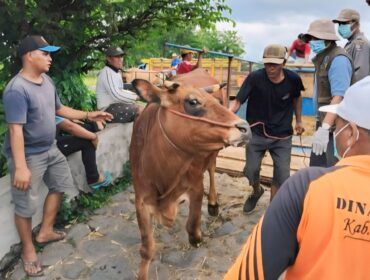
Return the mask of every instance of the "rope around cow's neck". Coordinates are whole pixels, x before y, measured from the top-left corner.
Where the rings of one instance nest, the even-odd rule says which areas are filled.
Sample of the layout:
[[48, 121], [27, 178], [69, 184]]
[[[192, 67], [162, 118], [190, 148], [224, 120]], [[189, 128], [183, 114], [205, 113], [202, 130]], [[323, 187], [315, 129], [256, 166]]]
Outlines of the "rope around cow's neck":
[[162, 134], [169, 144], [174, 148], [179, 151], [185, 152], [175, 144], [171, 140], [168, 136], [164, 129], [162, 124], [160, 120], [160, 116], [159, 116], [161, 109], [161, 107], [160, 107], [157, 112], [157, 118], [161, 132], [162, 132]]

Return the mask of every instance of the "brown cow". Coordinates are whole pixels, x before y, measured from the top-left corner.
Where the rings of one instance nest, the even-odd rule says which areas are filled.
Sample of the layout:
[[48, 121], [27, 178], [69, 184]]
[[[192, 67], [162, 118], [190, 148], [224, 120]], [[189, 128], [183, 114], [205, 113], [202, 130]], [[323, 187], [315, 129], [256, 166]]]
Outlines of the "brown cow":
[[125, 82], [130, 84], [133, 80], [138, 79], [144, 79], [149, 81], [156, 85], [163, 84], [164, 78], [167, 71], [149, 71], [137, 68], [132, 68], [125, 70], [122, 75]]
[[177, 205], [185, 195], [189, 200], [189, 216], [186, 226], [189, 237], [189, 242], [194, 246], [198, 247], [202, 240], [201, 223], [201, 208], [203, 193], [203, 174], [208, 166], [209, 158], [217, 151], [221, 149], [226, 145], [236, 145], [248, 140], [251, 134], [248, 124], [221, 105], [217, 100], [202, 90], [188, 85], [181, 85], [176, 83], [161, 89], [144, 80], [134, 80], [133, 84], [144, 99], [150, 102], [135, 121], [130, 147], [130, 158], [135, 194], [135, 202], [138, 224], [140, 229], [142, 242], [140, 253], [142, 258], [138, 276], [139, 279], [147, 279], [149, 266], [155, 251], [155, 246], [151, 224], [153, 216], [160, 223], [166, 226], [171, 226], [175, 220], [177, 209]]
[[[219, 82], [214, 78], [203, 68], [199, 68], [187, 73], [175, 76], [172, 81], [180, 82], [184, 84], [188, 84], [198, 88], [216, 84]], [[215, 182], [216, 160], [218, 154], [218, 150], [209, 158], [209, 164], [207, 168], [209, 175], [210, 181], [210, 185], [208, 195], [208, 211], [209, 215], [213, 216], [217, 216], [219, 212], [219, 207], [217, 194]], [[227, 95], [223, 89], [219, 89], [212, 92], [212, 96], [219, 100], [222, 104], [227, 106]]]

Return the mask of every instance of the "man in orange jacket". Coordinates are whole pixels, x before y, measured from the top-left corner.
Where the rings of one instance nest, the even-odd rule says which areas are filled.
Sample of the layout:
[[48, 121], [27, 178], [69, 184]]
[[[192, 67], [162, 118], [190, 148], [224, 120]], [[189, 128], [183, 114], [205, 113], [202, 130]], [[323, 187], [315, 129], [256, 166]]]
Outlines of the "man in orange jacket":
[[368, 261], [370, 257], [370, 101], [368, 95], [370, 88], [370, 75], [350, 87], [347, 91], [342, 102], [338, 104], [320, 107], [320, 111], [336, 114], [334, 140], [334, 148], [336, 155], [340, 160], [335, 166], [327, 168], [319, 167], [309, 167], [298, 172], [283, 184], [264, 215], [254, 229], [241, 253], [226, 275], [224, 279], [278, 279], [281, 274], [285, 272], [285, 279], [367, 279], [369, 275]]

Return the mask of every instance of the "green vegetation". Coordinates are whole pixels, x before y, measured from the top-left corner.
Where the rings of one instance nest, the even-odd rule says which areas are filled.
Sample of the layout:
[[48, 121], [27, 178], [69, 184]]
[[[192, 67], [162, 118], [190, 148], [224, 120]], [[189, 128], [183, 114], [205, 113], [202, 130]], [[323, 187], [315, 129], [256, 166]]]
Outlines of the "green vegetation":
[[[20, 40], [29, 34], [42, 34], [51, 44], [63, 46], [61, 50], [53, 58], [53, 65], [49, 74], [55, 82], [60, 97], [63, 103], [76, 109], [91, 110], [96, 108], [95, 94], [90, 90], [94, 85], [95, 78], [86, 74], [103, 67], [104, 61], [103, 51], [109, 46], [114, 45], [121, 46], [126, 52], [126, 66], [136, 66], [142, 58], [165, 56], [169, 57], [174, 50], [170, 49], [163, 50], [164, 41], [201, 48], [206, 45], [210, 50], [227, 52], [239, 55], [243, 53], [243, 46], [235, 31], [217, 32], [214, 27], [217, 22], [230, 22], [226, 15], [231, 12], [230, 8], [225, 4], [225, 0], [144, 0], [89, 0], [81, 1], [59, 0], [32, 0], [28, 1], [18, 0], [0, 0], [0, 26], [7, 26], [0, 33], [0, 99], [6, 83], [21, 69], [21, 62], [17, 55], [17, 48]], [[0, 105], [0, 143], [3, 144], [4, 134], [6, 129], [3, 109]], [[5, 159], [0, 154], [0, 170], [2, 176], [6, 171]]]
[[68, 200], [68, 198], [64, 195], [61, 205], [57, 218], [57, 224], [65, 225], [72, 223], [85, 221], [91, 213], [95, 210], [104, 206], [109, 203], [112, 196], [124, 190], [131, 184], [132, 180], [131, 176], [130, 167], [127, 162], [123, 167], [123, 177], [117, 182], [99, 190], [92, 193], [82, 193], [77, 197], [72, 200]]

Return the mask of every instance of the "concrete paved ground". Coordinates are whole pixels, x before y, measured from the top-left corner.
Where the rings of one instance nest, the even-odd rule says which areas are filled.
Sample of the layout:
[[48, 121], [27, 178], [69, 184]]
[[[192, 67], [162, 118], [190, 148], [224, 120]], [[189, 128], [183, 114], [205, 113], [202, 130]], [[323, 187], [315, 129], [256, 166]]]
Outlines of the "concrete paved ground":
[[[189, 245], [185, 225], [188, 211], [186, 202], [180, 205], [177, 218], [173, 227], [168, 229], [159, 225], [155, 226], [155, 234], [157, 245], [157, 251], [150, 270], [150, 279], [179, 279], [183, 280], [206, 279], [221, 279], [238, 254], [248, 235], [264, 211], [269, 202], [269, 191], [265, 191], [252, 214], [246, 215], [242, 213], [242, 208], [245, 198], [251, 190], [245, 178], [232, 178], [224, 174], [216, 174], [221, 210], [218, 217], [210, 217], [207, 212], [207, 201], [204, 197], [202, 212], [202, 227], [204, 235], [204, 242], [200, 248], [194, 248]], [[76, 224], [67, 229], [68, 233], [66, 240], [51, 244], [45, 247], [39, 256], [45, 268], [45, 276], [33, 279], [53, 279], [57, 280], [72, 279], [112, 280], [135, 279], [140, 259], [139, 251], [140, 245], [140, 236], [137, 224], [134, 203], [134, 194], [131, 188], [114, 196], [111, 203], [107, 206], [97, 210], [87, 223]], [[7, 279], [27, 279], [19, 262]], [[204, 181], [208, 187], [208, 175]]]

